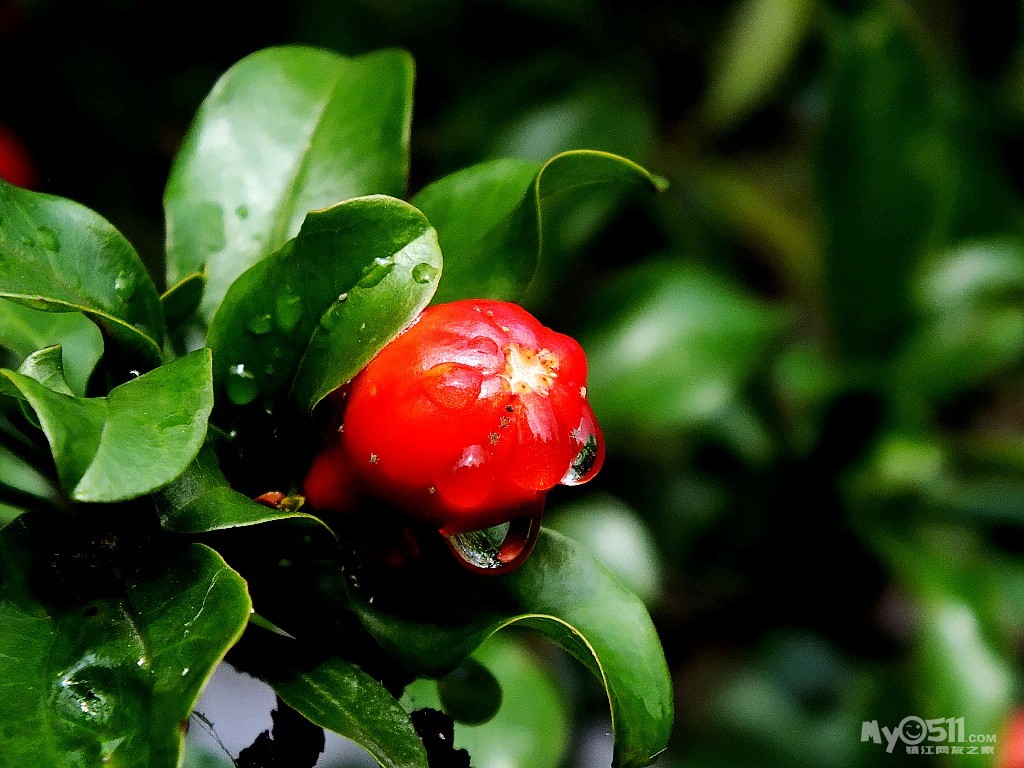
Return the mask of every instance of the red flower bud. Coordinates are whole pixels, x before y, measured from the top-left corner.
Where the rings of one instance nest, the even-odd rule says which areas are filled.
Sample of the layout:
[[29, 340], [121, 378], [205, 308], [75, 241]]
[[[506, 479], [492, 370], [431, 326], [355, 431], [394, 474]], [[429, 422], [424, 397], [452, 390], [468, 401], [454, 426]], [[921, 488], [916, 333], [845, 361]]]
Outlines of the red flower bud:
[[389, 344], [342, 390], [332, 432], [306, 477], [304, 490], [309, 503], [321, 510], [352, 511], [364, 495], [384, 500], [403, 513], [407, 520], [435, 527], [448, 537], [512, 522], [495, 567], [506, 570], [522, 561], [535, 540], [546, 492], [557, 484], [578, 485], [594, 477], [604, 460], [603, 438], [586, 396], [587, 359], [575, 340], [544, 327], [520, 306], [491, 300], [466, 300], [429, 307], [415, 323]]
[[12, 184], [26, 188], [33, 188], [36, 183], [36, 171], [26, 148], [17, 135], [4, 125], [0, 123], [0, 177]]

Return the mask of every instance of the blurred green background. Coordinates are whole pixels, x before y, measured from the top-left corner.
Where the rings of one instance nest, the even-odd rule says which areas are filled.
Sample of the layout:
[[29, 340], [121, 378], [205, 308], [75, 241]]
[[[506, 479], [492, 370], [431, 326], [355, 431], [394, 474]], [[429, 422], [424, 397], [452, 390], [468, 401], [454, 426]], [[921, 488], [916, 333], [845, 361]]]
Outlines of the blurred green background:
[[[662, 196], [593, 194], [550, 206], [542, 269], [525, 303], [547, 323], [581, 339], [591, 359], [590, 395], [606, 433], [610, 453], [601, 476], [587, 488], [552, 492], [547, 522], [591, 546], [646, 600], [663, 639], [676, 688], [677, 726], [664, 768], [1024, 765], [1010, 743], [1006, 721], [1021, 699], [1024, 585], [1024, 7], [1018, 0], [882, 2], [783, 0], [616, 2], [612, 0], [306, 0], [256, 8], [209, 2], [0, 0], [0, 121], [22, 137], [39, 170], [39, 188], [92, 206], [122, 229], [159, 276], [163, 233], [161, 197], [172, 157], [199, 103], [220, 73], [239, 58], [269, 44], [312, 43], [352, 55], [390, 45], [410, 49], [418, 64], [411, 193], [438, 176], [483, 159], [510, 155], [542, 160], [565, 148], [603, 148], [639, 161], [672, 183]], [[566, 658], [527, 635], [511, 634], [482, 648], [479, 658], [505, 685], [505, 706], [488, 725], [458, 730], [481, 768], [596, 766], [610, 761], [607, 710], [598, 686]], [[974, 742], [922, 741], [917, 752], [861, 740], [864, 721], [893, 729], [905, 718], [963, 718], [966, 737], [995, 735], [994, 755], [967, 755]], [[223, 764], [215, 745], [190, 757], [193, 764]], [[408, 695], [428, 702], [437, 692], [422, 686]], [[342, 755], [333, 765], [366, 764]]]

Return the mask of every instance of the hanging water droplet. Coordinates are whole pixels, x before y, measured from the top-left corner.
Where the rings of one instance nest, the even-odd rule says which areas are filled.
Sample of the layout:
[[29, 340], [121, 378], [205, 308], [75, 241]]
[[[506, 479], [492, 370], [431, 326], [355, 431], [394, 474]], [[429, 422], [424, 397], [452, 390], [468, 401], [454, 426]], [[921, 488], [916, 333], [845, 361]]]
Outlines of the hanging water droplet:
[[393, 259], [387, 259], [377, 258], [372, 265], [364, 271], [363, 277], [357, 284], [358, 287], [365, 288], [371, 288], [379, 284], [394, 268], [394, 263]]
[[420, 263], [415, 266], [412, 271], [412, 276], [414, 281], [420, 284], [425, 284], [430, 282], [435, 278], [438, 273], [438, 269], [429, 263]]
[[566, 473], [560, 481], [561, 485], [573, 486], [583, 484], [592, 478], [600, 467], [598, 460], [600, 452], [599, 438], [596, 434], [590, 433], [586, 438], [579, 452], [572, 462]]
[[263, 335], [269, 332], [273, 326], [273, 317], [269, 314], [263, 314], [251, 318], [247, 324], [247, 330], [255, 335]]
[[283, 294], [278, 296], [275, 302], [275, 318], [278, 328], [285, 333], [289, 333], [295, 329], [303, 314], [302, 297]]
[[235, 404], [241, 406], [251, 403], [259, 395], [259, 386], [253, 374], [245, 368], [244, 364], [240, 363], [229, 368], [226, 384], [226, 388], [229, 399]]
[[127, 271], [121, 271], [115, 279], [114, 287], [116, 294], [125, 302], [129, 301], [135, 293], [137, 282], [135, 274]]
[[532, 549], [540, 530], [540, 513], [533, 516], [528, 515], [516, 518], [509, 522], [486, 529], [466, 532], [448, 533], [442, 530], [449, 548], [462, 565], [474, 571], [484, 571], [492, 573], [513, 569], [523, 562]]
[[247, 206], [243, 204], [238, 206], [235, 210], [236, 215], [241, 219], [246, 219], [249, 214], [249, 210]]
[[50, 228], [44, 226], [37, 229], [38, 240], [42, 247], [49, 251], [56, 253], [60, 251], [60, 243], [57, 234]]

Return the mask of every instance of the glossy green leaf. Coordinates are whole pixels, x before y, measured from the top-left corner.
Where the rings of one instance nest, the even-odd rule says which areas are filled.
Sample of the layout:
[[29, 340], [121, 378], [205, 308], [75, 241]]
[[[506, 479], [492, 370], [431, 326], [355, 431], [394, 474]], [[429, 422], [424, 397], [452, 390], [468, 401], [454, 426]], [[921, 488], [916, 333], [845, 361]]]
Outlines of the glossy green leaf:
[[0, 180], [0, 210], [5, 211], [0, 223], [0, 296], [39, 309], [57, 312], [82, 311], [98, 324], [107, 336], [125, 348], [142, 365], [153, 366], [159, 364], [163, 333], [163, 318], [156, 290], [135, 250], [112, 225], [96, 213], [72, 201], [15, 187]]
[[148, 494], [175, 479], [195, 457], [204, 439], [213, 400], [210, 350], [202, 349], [115, 388], [106, 398], [81, 399], [51, 391], [30, 377], [0, 369], [0, 385], [25, 400], [34, 411], [51, 446], [61, 483], [72, 499], [85, 502], [114, 502]]
[[176, 480], [155, 494], [154, 499], [164, 529], [180, 533], [199, 533], [241, 527], [292, 518], [301, 518], [321, 522], [318, 518], [298, 511], [280, 510], [258, 503], [231, 488], [220, 469], [215, 452], [209, 445], [205, 445], [194, 460]]
[[732, 8], [732, 21], [721, 41], [703, 109], [705, 117], [715, 128], [727, 128], [764, 103], [785, 73], [810, 29], [814, 6], [813, 0], [745, 0]]
[[[628, 448], [650, 446], [650, 435], [672, 436], [702, 427], [722, 435], [743, 453], [757, 457], [768, 449], [758, 427], [747, 419], [740, 397], [743, 385], [767, 357], [770, 345], [784, 327], [780, 312], [712, 274], [697, 268], [661, 259], [624, 272], [591, 302], [591, 312], [597, 320], [594, 330], [580, 338], [589, 360], [588, 395], [610, 443]], [[639, 433], [647, 438], [634, 440]]]
[[5, 527], [18, 518], [18, 517], [27, 511], [18, 507], [2, 503], [0, 503], [0, 529]]
[[492, 633], [508, 625], [519, 623], [539, 630], [585, 665], [607, 690], [615, 738], [616, 766], [648, 766], [665, 747], [672, 723], [672, 689], [667, 666], [655, 629], [641, 601], [629, 592], [584, 549], [559, 534], [544, 529], [533, 553], [521, 568], [498, 580], [473, 605], [490, 606], [462, 617], [461, 623], [424, 623], [388, 613], [357, 600], [356, 607], [364, 624], [387, 651], [423, 675], [448, 672]]
[[661, 190], [664, 182], [629, 160], [603, 152], [589, 151], [572, 151], [557, 155], [543, 164], [514, 160], [498, 160], [480, 164], [440, 179], [419, 192], [412, 201], [436, 227], [447, 267], [434, 299], [436, 303], [466, 298], [490, 298], [515, 301], [526, 290], [537, 268], [543, 234], [543, 209], [545, 201], [584, 188], [638, 184]]
[[28, 357], [19, 368], [18, 373], [33, 379], [52, 391], [72, 397], [74, 396], [65, 377], [62, 356], [62, 348], [58, 345], [42, 348]]
[[124, 566], [82, 571], [54, 539], [51, 518], [25, 514], [0, 532], [0, 649], [0, 714], [5, 730], [0, 765], [9, 768], [32, 765], [65, 768], [106, 765], [139, 768], [175, 768], [184, 738], [181, 722], [187, 718], [211, 672], [244, 628], [251, 608], [244, 582], [214, 551], [197, 544], [166, 552], [135, 553]]
[[26, 501], [32, 499], [39, 499], [52, 504], [60, 504], [59, 492], [52, 481], [42, 471], [8, 448], [0, 440], [0, 497], [6, 496], [8, 492], [14, 491], [7, 501], [19, 501], [18, 506], [24, 506]]
[[545, 512], [545, 525], [583, 545], [613, 574], [627, 587], [650, 605], [660, 594], [661, 571], [657, 545], [650, 529], [636, 511], [623, 501], [613, 496], [601, 494], [577, 500]]
[[325, 50], [297, 47], [265, 48], [241, 60], [223, 75], [203, 104], [174, 163], [164, 198], [167, 225], [168, 285], [205, 269], [208, 281], [201, 312], [208, 323], [234, 279], [295, 236], [307, 212], [353, 197], [377, 193], [403, 195], [406, 183], [414, 64], [404, 51], [387, 50], [349, 59]]
[[383, 195], [350, 200], [308, 215], [298, 236], [276, 254], [251, 268], [233, 284], [211, 325], [207, 342], [214, 351], [215, 386], [234, 405], [275, 409], [290, 394], [302, 410], [311, 409], [324, 395], [349, 380], [391, 339], [416, 317], [433, 295], [442, 266], [434, 230], [421, 213], [407, 203]]
[[80, 312], [59, 313], [42, 311], [23, 306], [7, 299], [0, 299], [0, 345], [10, 350], [22, 361], [38, 349], [59, 344], [63, 349], [63, 362], [67, 379], [72, 390], [77, 394], [85, 394], [88, 379], [103, 353], [103, 341], [100, 329]]
[[183, 278], [177, 283], [169, 288], [160, 298], [167, 324], [171, 326], [187, 321], [199, 307], [202, 300], [207, 278], [203, 272], [197, 272]]
[[262, 633], [254, 665], [246, 670], [265, 679], [283, 701], [315, 724], [351, 739], [366, 749], [385, 768], [428, 768], [424, 747], [407, 714], [396, 699], [376, 680], [345, 659], [336, 656], [314, 661], [316, 655], [297, 641]]
[[[542, 659], [518, 642], [502, 633], [488, 638], [470, 658], [490, 672], [500, 685], [503, 694], [500, 707], [496, 715], [485, 723], [474, 725], [455, 721], [455, 746], [468, 751], [476, 768], [555, 768], [562, 765], [569, 742], [569, 713], [567, 703]], [[439, 708], [454, 716], [439, 696], [439, 683], [421, 678], [406, 689], [403, 702], [410, 711], [424, 707]]]

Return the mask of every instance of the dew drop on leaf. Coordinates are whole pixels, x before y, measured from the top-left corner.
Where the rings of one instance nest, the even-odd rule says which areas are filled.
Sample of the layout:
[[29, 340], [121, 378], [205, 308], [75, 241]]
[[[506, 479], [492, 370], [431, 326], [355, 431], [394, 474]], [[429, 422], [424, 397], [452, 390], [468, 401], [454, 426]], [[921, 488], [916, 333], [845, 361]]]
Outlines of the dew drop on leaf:
[[420, 284], [425, 284], [430, 282], [435, 278], [438, 273], [438, 269], [429, 263], [420, 263], [415, 266], [412, 271], [412, 276], [414, 281]]
[[256, 316], [250, 319], [247, 325], [248, 331], [257, 336], [266, 334], [273, 328], [273, 318], [269, 313]]
[[87, 657], [83, 661], [60, 674], [53, 683], [52, 703], [56, 712], [62, 717], [72, 722], [94, 726], [103, 726], [110, 720], [118, 705], [118, 700], [112, 687], [104, 684], [117, 673], [114, 668], [104, 666], [93, 657]]
[[295, 329], [303, 314], [302, 297], [283, 294], [277, 297], [275, 301], [275, 311], [274, 315], [277, 326], [283, 333], [289, 333]]
[[371, 288], [379, 284], [394, 268], [394, 262], [392, 258], [385, 259], [377, 258], [374, 262], [364, 273], [363, 277], [357, 284], [358, 287], [365, 288]]
[[27, 236], [22, 236], [21, 241], [23, 246], [30, 248], [35, 247], [35, 240]]
[[122, 271], [115, 280], [114, 287], [116, 294], [125, 302], [129, 301], [135, 293], [137, 281], [135, 275], [130, 272]]
[[240, 406], [249, 404], [259, 395], [259, 386], [253, 374], [245, 368], [244, 364], [240, 363], [229, 368], [226, 384], [227, 394], [232, 403]]
[[247, 206], [243, 205], [239, 205], [235, 210], [235, 212], [239, 218], [243, 220], [247, 218], [249, 214], [249, 210]]

